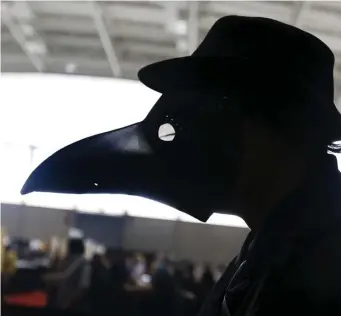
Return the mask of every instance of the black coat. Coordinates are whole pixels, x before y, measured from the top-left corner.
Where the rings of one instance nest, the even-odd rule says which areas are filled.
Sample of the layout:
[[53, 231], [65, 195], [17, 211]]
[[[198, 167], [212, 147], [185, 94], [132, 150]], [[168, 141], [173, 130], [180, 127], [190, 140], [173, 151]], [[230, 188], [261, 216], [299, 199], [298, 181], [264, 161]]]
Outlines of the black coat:
[[297, 191], [274, 212], [257, 235], [250, 233], [238, 257], [233, 260], [203, 305], [202, 309], [198, 316], [232, 315], [265, 316], [297, 315], [302, 316], [341, 315], [341, 181], [336, 162], [333, 158], [327, 158], [328, 162], [323, 172], [312, 176], [303, 188]]

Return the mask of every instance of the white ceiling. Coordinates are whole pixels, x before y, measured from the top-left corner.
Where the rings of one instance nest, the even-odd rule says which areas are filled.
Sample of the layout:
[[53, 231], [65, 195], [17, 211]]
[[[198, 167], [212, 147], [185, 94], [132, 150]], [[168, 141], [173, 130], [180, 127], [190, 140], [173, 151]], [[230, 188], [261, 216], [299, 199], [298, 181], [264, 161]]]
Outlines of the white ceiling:
[[318, 2], [301, 2], [287, 1], [279, 2], [179, 1], [175, 2], [153, 1], [111, 1], [105, 2], [83, 1], [11, 1], [2, 3], [1, 17], [2, 53], [1, 65], [3, 72], [39, 72], [68, 73], [95, 76], [136, 79], [136, 73], [142, 66], [163, 59], [186, 55], [192, 52], [215, 21], [220, 17], [231, 14], [269, 17], [298, 26], [316, 35], [329, 45], [336, 55], [335, 77], [336, 97], [341, 107], [341, 2], [322, 1]]

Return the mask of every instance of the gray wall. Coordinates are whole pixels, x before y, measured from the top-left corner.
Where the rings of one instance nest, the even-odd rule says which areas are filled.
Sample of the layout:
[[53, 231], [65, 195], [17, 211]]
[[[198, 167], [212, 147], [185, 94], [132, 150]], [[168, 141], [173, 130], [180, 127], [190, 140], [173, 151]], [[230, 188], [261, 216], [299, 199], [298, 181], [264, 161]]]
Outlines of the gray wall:
[[135, 218], [131, 217], [126, 223], [123, 240], [123, 248], [131, 250], [141, 250], [153, 252], [166, 252], [178, 259], [191, 260], [199, 262], [225, 263], [230, 261], [238, 252], [243, 241], [244, 241], [249, 230], [244, 228], [231, 227], [174, 221], [170, 221], [142, 218]]
[[47, 240], [53, 236], [64, 238], [68, 236], [68, 230], [67, 219], [72, 220], [73, 212], [68, 210], [52, 209], [22, 205], [14, 205], [1, 203], [1, 226], [6, 227], [8, 235], [26, 238], [38, 238], [43, 240]]
[[175, 221], [170, 221], [144, 218], [132, 217], [128, 217], [126, 223], [126, 227], [124, 231], [123, 244], [123, 248], [131, 250], [142, 250], [150, 252], [160, 252], [158, 251], [172, 252], [174, 247], [173, 243], [174, 227]]
[[249, 230], [244, 228], [230, 227], [223, 226], [202, 224], [178, 222], [177, 221], [174, 233], [174, 248], [177, 257], [183, 259], [191, 259], [199, 262], [203, 262], [207, 261], [217, 263], [222, 263], [229, 262], [238, 252], [243, 241], [244, 241]]
[[72, 225], [82, 230], [85, 236], [102, 243], [108, 247], [123, 248], [129, 250], [152, 252], [164, 252], [178, 259], [186, 259], [200, 262], [223, 263], [229, 262], [237, 253], [248, 232], [247, 228], [241, 228], [173, 221], [160, 220], [125, 216], [121, 217], [114, 217], [102, 215], [95, 215], [82, 213], [78, 214], [71, 211], [51, 209], [18, 205], [2, 204], [1, 214], [2, 226], [6, 227], [9, 235], [32, 238], [48, 239], [53, 236], [66, 237], [68, 232], [68, 227], [65, 220], [70, 215], [72, 219]]
[[125, 217], [120, 217], [94, 214], [80, 213], [76, 213], [74, 217], [73, 226], [81, 230], [87, 238], [90, 238], [98, 242], [107, 246], [107, 247], [120, 248], [122, 247], [122, 243], [123, 235], [125, 227]]

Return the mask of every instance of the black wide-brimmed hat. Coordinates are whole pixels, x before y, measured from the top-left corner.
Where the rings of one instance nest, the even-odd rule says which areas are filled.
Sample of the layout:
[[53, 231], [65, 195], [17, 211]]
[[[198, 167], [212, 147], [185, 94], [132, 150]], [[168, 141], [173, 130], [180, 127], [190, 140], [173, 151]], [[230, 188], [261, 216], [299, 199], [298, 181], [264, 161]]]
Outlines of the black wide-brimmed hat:
[[[290, 93], [290, 87], [295, 87], [303, 90], [317, 99], [328, 115], [328, 122], [333, 141], [341, 140], [341, 118], [334, 104], [333, 78], [334, 56], [330, 49], [321, 41], [312, 35], [294, 27], [269, 19], [232, 16], [228, 16], [218, 20], [194, 53], [190, 56], [162, 61], [145, 67], [138, 73], [140, 82], [163, 94], [145, 119], [140, 123], [83, 139], [60, 150], [47, 159], [33, 171], [23, 187], [22, 194], [35, 191], [44, 192], [75, 193], [113, 193], [138, 195], [162, 202], [204, 221], [215, 211], [228, 212], [227, 190], [220, 169], [224, 164], [223, 159], [215, 149], [221, 146], [221, 138], [216, 136], [215, 127], [224, 124], [222, 115], [219, 114], [222, 106], [219, 100], [231, 91], [238, 89], [247, 94], [251, 85], [265, 91], [271, 86], [280, 86], [279, 91], [284, 94]], [[169, 122], [175, 129], [175, 138], [171, 141], [164, 141], [158, 136], [159, 127]]]

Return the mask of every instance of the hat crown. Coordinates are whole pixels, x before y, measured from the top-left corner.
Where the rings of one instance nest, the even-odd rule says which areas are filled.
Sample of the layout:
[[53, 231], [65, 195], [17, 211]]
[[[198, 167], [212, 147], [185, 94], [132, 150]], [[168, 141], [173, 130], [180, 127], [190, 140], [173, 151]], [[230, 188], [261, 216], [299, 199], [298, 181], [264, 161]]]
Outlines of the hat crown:
[[275, 20], [259, 17], [225, 16], [217, 21], [211, 28], [202, 42], [192, 55], [192, 57], [217, 58], [235, 58], [239, 60], [247, 59], [253, 64], [262, 67], [262, 71], [268, 69], [280, 73], [289, 77], [295, 76], [300, 81], [314, 89], [318, 89], [333, 100], [334, 96], [333, 69], [335, 59], [333, 53], [326, 44], [313, 35], [295, 27]]
[[334, 67], [334, 56], [329, 47], [316, 37], [302, 30], [290, 25], [267, 18], [257, 17], [227, 16], [220, 19], [215, 23], [207, 34], [205, 38], [192, 55], [196, 57], [227, 57], [250, 58], [267, 58], [283, 56], [292, 59], [316, 59], [321, 65]]

